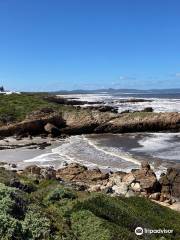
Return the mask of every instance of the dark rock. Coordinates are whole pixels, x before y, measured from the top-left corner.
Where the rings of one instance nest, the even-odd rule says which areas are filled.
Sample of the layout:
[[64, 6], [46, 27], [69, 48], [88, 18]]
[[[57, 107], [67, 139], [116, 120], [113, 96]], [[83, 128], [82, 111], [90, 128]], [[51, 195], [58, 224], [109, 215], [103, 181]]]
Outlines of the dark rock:
[[47, 123], [44, 127], [45, 131], [53, 136], [55, 136], [55, 137], [60, 135], [60, 131], [59, 128], [58, 128], [54, 125], [50, 123]]
[[68, 166], [68, 163], [65, 161], [63, 161], [61, 165], [64, 167]]
[[112, 194], [113, 192], [113, 191], [112, 187], [109, 187], [105, 188], [103, 192], [106, 194]]
[[38, 145], [39, 149], [43, 150], [44, 149], [49, 146], [51, 146], [51, 143], [44, 142], [39, 144]]
[[93, 104], [100, 104], [103, 102], [97, 101], [91, 102], [87, 101], [83, 101], [76, 99], [70, 98], [66, 98], [55, 96], [47, 96], [49, 97], [45, 97], [44, 99], [50, 102], [59, 103], [57, 104], [71, 105], [75, 106], [76, 105]]
[[147, 107], [145, 108], [140, 112], [153, 112], [153, 108], [151, 107]]
[[85, 109], [94, 110], [101, 112], [107, 112], [118, 113], [118, 108], [113, 106], [104, 105], [102, 106], [89, 106], [85, 107]]
[[17, 168], [17, 165], [14, 163], [12, 163], [11, 166], [13, 168]]

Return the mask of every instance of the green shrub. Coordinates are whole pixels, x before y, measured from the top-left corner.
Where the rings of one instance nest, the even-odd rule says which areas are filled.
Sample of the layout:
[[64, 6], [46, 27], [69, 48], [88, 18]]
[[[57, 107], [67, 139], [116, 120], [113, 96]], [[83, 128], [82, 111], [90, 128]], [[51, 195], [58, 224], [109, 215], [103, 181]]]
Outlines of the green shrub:
[[57, 188], [50, 192], [48, 196], [47, 195], [47, 200], [51, 202], [55, 202], [63, 199], [71, 199], [71, 200], [76, 198], [76, 195], [72, 190], [58, 187], [59, 188]]
[[25, 218], [23, 222], [22, 221], [24, 235], [26, 239], [31, 239], [35, 240], [39, 239], [42, 240], [46, 239], [50, 239], [51, 223], [50, 221], [45, 215], [42, 211], [42, 209], [36, 206], [31, 206], [27, 212], [25, 216]]
[[20, 240], [24, 239], [22, 229], [21, 222], [18, 220], [13, 218], [9, 215], [5, 213], [2, 213], [1, 209], [0, 211], [0, 239], [4, 240], [19, 239]]
[[9, 187], [5, 186], [4, 184], [0, 183], [0, 239], [15, 239], [12, 237], [17, 236], [16, 240], [17, 239], [23, 239], [22, 236], [22, 232], [21, 223], [19, 220], [19, 219], [14, 218], [13, 214], [15, 210], [16, 208], [17, 210], [17, 203], [15, 198], [14, 197], [16, 193], [16, 189]]
[[129, 231], [124, 228], [124, 229], [114, 224], [96, 216], [91, 212], [87, 210], [81, 210], [83, 211], [78, 211], [73, 213], [71, 219], [71, 226], [74, 233], [78, 240], [122, 240], [124, 239], [129, 240], [134, 240], [137, 238], [136, 237], [132, 235]]
[[[109, 197], [101, 194], [97, 194], [83, 201], [79, 201], [71, 212], [73, 215], [73, 212], [78, 212], [84, 210], [89, 211], [94, 214], [97, 218], [103, 219], [118, 226], [124, 233], [127, 231], [133, 234], [134, 239], [136, 239], [134, 232], [135, 228], [139, 226], [144, 228], [155, 229], [172, 229], [174, 230], [173, 234], [166, 234], [159, 236], [165, 239], [180, 239], [180, 228], [179, 230], [180, 222], [180, 214], [169, 209], [158, 205], [146, 199], [137, 197], [127, 198], [115, 198]], [[159, 239], [157, 234], [142, 236], [142, 239]]]
[[15, 189], [8, 187], [1, 183], [0, 184], [0, 212], [3, 213], [11, 213], [12, 210], [15, 204], [15, 201], [11, 198], [13, 197], [11, 197], [14, 192], [15, 194]]

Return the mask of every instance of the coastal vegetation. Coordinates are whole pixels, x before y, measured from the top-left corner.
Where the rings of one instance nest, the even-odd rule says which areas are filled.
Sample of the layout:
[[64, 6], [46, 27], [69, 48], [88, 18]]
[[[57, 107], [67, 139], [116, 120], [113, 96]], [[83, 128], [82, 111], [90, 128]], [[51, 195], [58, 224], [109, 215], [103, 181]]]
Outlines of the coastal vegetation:
[[[180, 235], [180, 214], [170, 209], [158, 205], [144, 198], [136, 197], [125, 198], [123, 197], [111, 197], [106, 194], [100, 193], [92, 193], [78, 190], [72, 186], [67, 186], [56, 180], [38, 180], [24, 176], [17, 176], [16, 174], [1, 167], [0, 172], [0, 239], [7, 240], [15, 239], [28, 240], [49, 240], [54, 239], [61, 240], [124, 240], [147, 239], [179, 239]], [[135, 235], [134, 231], [137, 226], [153, 229], [173, 229], [173, 234], [146, 234], [139, 237]], [[21, 182], [26, 188], [20, 190], [16, 187], [12, 187], [12, 183], [15, 179]]]
[[29, 94], [23, 93], [25, 94], [18, 94], [4, 95], [0, 95], [0, 120], [2, 123], [11, 122], [22, 121], [26, 116], [28, 114], [33, 111], [46, 107], [52, 107], [57, 110], [57, 105], [46, 101], [43, 98], [44, 94]]

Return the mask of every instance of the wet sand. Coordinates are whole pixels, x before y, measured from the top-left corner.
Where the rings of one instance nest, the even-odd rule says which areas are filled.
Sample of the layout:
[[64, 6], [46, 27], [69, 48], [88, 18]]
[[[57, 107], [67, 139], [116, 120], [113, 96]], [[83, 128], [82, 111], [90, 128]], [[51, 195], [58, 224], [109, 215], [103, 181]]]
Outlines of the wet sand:
[[[18, 169], [22, 169], [27, 166], [33, 164], [31, 163], [25, 162], [25, 161], [39, 156], [43, 154], [49, 153], [54, 148], [58, 146], [62, 140], [56, 140], [47, 138], [35, 137], [33, 139], [25, 138], [18, 140], [16, 138], [10, 137], [2, 140], [0, 140], [0, 148], [4, 150], [0, 150], [0, 162], [4, 162], [10, 164], [16, 164]], [[49, 145], [49, 146], [43, 148], [39, 147], [44, 144], [42, 143]]]

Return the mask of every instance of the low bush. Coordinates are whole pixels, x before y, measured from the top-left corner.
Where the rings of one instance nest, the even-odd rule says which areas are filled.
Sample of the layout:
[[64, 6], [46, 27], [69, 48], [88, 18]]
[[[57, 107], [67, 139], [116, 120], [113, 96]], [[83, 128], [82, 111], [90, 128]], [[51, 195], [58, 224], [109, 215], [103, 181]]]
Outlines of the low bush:
[[[65, 187], [57, 181], [47, 180], [43, 180], [38, 184], [33, 183], [33, 180], [16, 176], [21, 182], [25, 182], [31, 185], [31, 183], [35, 184], [34, 192], [30, 192], [26, 193], [14, 187], [9, 187], [0, 182], [0, 240], [134, 240], [138, 239], [151, 240], [180, 240], [180, 214], [167, 208], [158, 205], [146, 199], [137, 197], [128, 198], [116, 197], [111, 197], [104, 194], [98, 193], [79, 192], [73, 189]], [[134, 231], [137, 226], [153, 229], [172, 229], [174, 234], [145, 234], [137, 238]]]
[[47, 197], [47, 201], [54, 202], [64, 199], [70, 199], [72, 200], [76, 198], [77, 197], [75, 193], [71, 190], [66, 188], [59, 187], [55, 189], [50, 192]]

